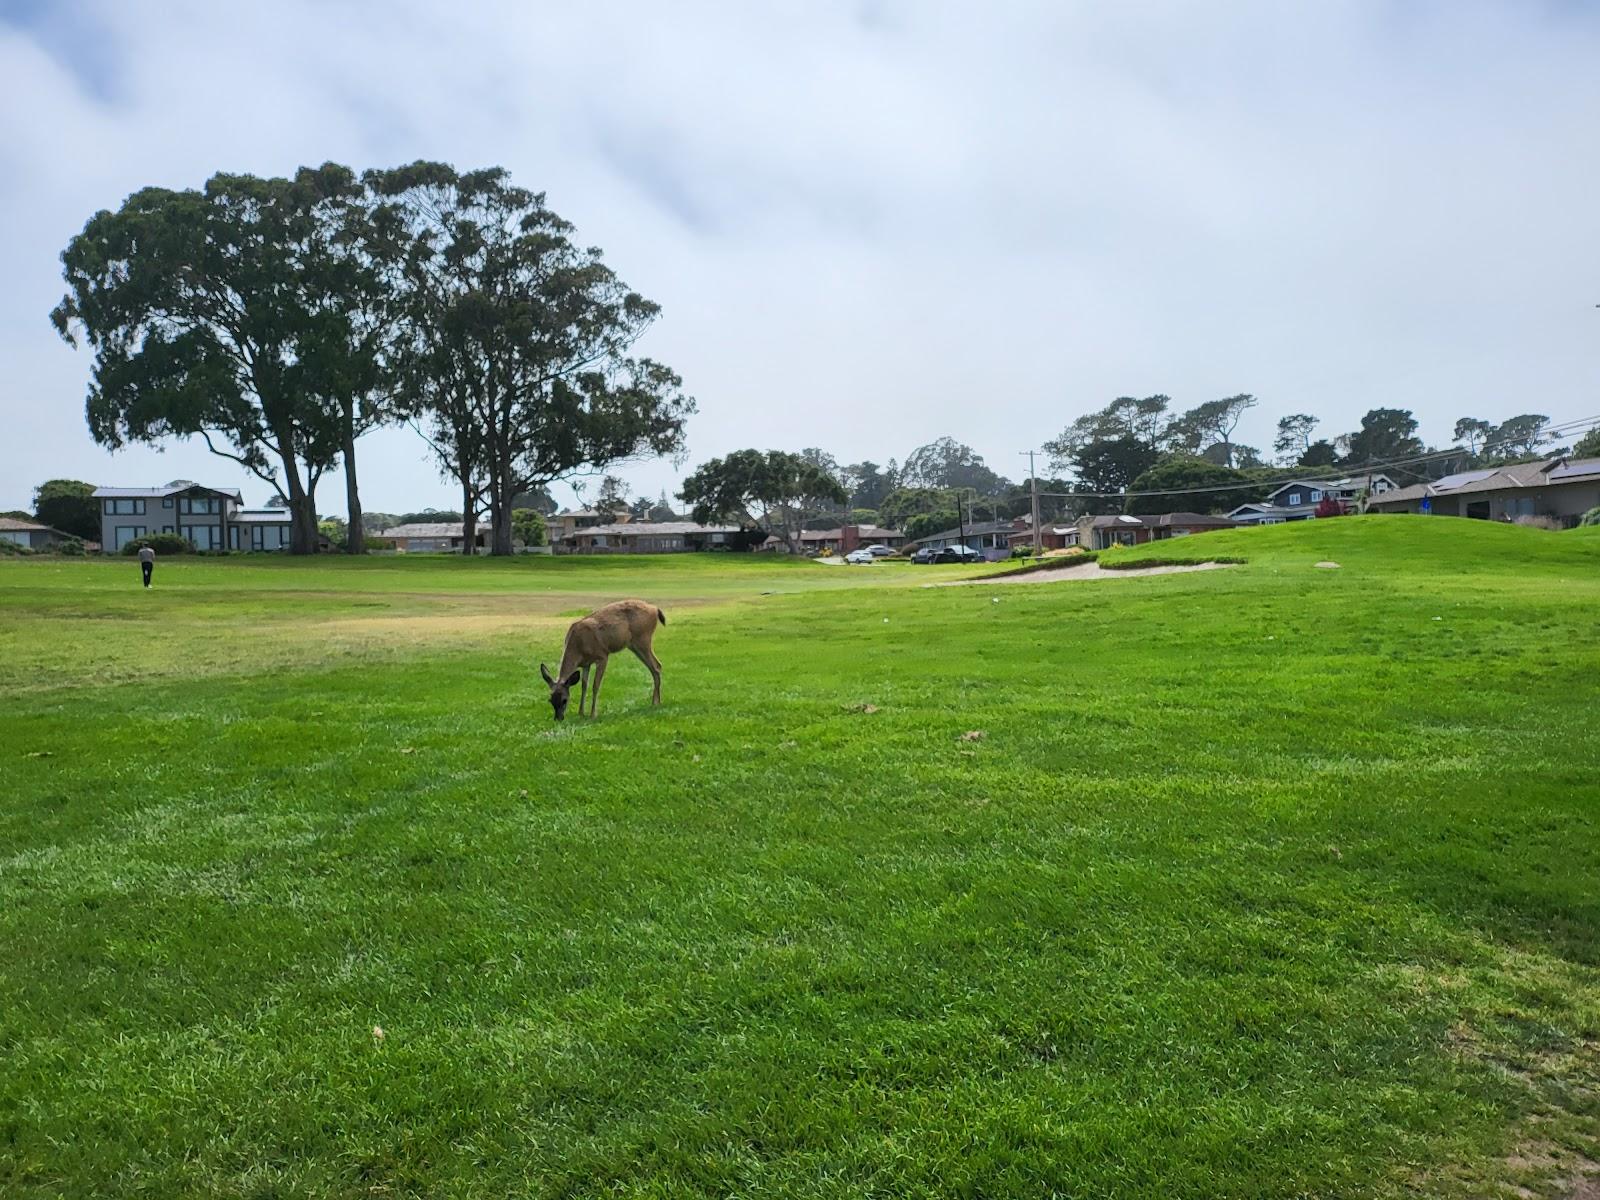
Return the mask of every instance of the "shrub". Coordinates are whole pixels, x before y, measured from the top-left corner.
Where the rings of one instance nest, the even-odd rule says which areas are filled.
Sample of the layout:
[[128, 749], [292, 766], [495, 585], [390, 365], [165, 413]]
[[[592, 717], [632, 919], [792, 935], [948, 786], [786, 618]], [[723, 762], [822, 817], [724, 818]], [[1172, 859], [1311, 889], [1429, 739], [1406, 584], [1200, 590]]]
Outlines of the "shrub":
[[125, 556], [134, 556], [143, 548], [147, 546], [154, 550], [158, 555], [195, 554], [195, 545], [188, 539], [174, 533], [156, 533], [135, 539], [125, 544], [121, 552]]
[[1561, 522], [1553, 517], [1538, 515], [1532, 516], [1521, 516], [1514, 518], [1514, 523], [1520, 526], [1554, 531], [1559, 530], [1563, 527]]
[[0, 538], [0, 556], [26, 556], [34, 553], [33, 549], [21, 545], [8, 539]]
[[70, 537], [62, 540], [57, 551], [64, 556], [83, 556], [85, 552], [84, 541], [75, 537]]
[[1588, 510], [1582, 517], [1580, 523], [1583, 526], [1600, 526], [1600, 506]]

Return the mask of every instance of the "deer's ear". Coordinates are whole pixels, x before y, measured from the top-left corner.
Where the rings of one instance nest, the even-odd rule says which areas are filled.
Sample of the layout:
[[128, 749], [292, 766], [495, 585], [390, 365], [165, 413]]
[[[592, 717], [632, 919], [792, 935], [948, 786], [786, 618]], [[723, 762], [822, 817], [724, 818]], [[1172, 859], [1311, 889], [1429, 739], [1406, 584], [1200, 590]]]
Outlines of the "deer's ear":
[[554, 686], [555, 682], [546, 665], [541, 662], [539, 668], [541, 676], [548, 686]]
[[581, 670], [575, 670], [564, 682], [569, 689], [578, 685], [581, 677]]

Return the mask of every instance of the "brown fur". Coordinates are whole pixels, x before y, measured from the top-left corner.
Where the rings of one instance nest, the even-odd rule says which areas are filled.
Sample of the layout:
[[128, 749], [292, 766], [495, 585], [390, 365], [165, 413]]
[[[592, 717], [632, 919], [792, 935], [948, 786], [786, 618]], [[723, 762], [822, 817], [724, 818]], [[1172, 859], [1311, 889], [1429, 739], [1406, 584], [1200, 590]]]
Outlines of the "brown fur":
[[[582, 716], [587, 701], [590, 716], [596, 715], [599, 692], [609, 655], [624, 649], [632, 651], [651, 673], [653, 680], [652, 705], [660, 705], [660, 664], [651, 647], [656, 626], [667, 622], [659, 607], [640, 600], [624, 600], [609, 604], [573, 623], [568, 632], [559, 672], [553, 679], [544, 664], [540, 664], [541, 675], [551, 690], [551, 699], [558, 720], [563, 718], [569, 690], [582, 674], [579, 711]], [[594, 669], [593, 698], [589, 699], [589, 676], [591, 665]]]

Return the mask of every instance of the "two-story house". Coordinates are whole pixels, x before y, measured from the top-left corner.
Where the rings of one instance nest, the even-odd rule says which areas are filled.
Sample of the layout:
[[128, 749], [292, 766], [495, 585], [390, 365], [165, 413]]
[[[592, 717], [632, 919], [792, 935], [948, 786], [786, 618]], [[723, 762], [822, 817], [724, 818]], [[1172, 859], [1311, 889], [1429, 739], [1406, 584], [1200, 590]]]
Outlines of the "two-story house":
[[1331, 480], [1299, 479], [1284, 483], [1268, 494], [1264, 503], [1242, 504], [1227, 514], [1233, 521], [1243, 524], [1269, 524], [1316, 518], [1319, 507], [1324, 507], [1330, 502], [1337, 503], [1342, 513], [1351, 511], [1363, 492], [1370, 490], [1370, 496], [1375, 497], [1395, 489], [1396, 485], [1386, 474], [1351, 476]]
[[545, 518], [551, 546], [559, 546], [570, 539], [578, 530], [595, 528], [600, 526], [629, 523], [632, 519], [626, 509], [613, 513], [589, 509], [565, 510]]
[[172, 533], [189, 539], [199, 551], [236, 550], [279, 550], [290, 544], [290, 514], [285, 509], [245, 509], [239, 492], [229, 489], [215, 489], [185, 480], [176, 480], [164, 486], [144, 488], [99, 487], [92, 494], [100, 505], [102, 527], [101, 545], [105, 554], [119, 553], [126, 543], [151, 534]]

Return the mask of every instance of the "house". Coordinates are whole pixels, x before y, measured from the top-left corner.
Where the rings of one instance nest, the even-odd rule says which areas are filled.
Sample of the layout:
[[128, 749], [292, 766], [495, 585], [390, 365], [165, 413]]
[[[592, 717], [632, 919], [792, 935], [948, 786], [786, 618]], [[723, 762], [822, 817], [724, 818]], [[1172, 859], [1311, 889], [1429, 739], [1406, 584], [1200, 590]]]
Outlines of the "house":
[[[826, 530], [802, 530], [799, 535], [802, 550], [809, 553], [821, 554], [848, 553], [862, 546], [883, 545], [896, 549], [905, 544], [906, 536], [902, 531], [872, 525], [848, 525]], [[787, 550], [787, 543], [781, 536], [772, 535], [760, 547], [764, 550]]]
[[1351, 512], [1364, 492], [1369, 494], [1369, 507], [1372, 498], [1396, 490], [1396, 485], [1391, 478], [1383, 474], [1349, 476], [1333, 480], [1302, 479], [1292, 480], [1280, 485], [1268, 494], [1264, 503], [1241, 504], [1226, 515], [1238, 524], [1269, 524], [1316, 518], [1318, 507], [1330, 501], [1338, 504], [1343, 512]]
[[117, 553], [129, 542], [150, 534], [170, 533], [185, 537], [200, 551], [237, 550], [278, 550], [290, 545], [291, 517], [287, 509], [244, 509], [241, 494], [235, 490], [210, 488], [187, 480], [177, 480], [159, 488], [97, 487], [91, 495], [100, 503], [102, 527], [101, 545], [105, 553]]
[[1392, 513], [1422, 513], [1494, 520], [1545, 519], [1565, 527], [1575, 526], [1586, 511], [1600, 505], [1600, 458], [1574, 459], [1560, 455], [1549, 459], [1456, 473], [1428, 483], [1393, 490], [1369, 501], [1369, 511]]
[[938, 550], [953, 545], [962, 544], [980, 552], [986, 560], [995, 561], [1009, 557], [1012, 534], [1031, 529], [1027, 518], [1017, 518], [1013, 520], [1000, 520], [984, 522], [970, 522], [963, 526], [942, 531], [917, 540], [917, 546]]
[[[232, 514], [228, 530], [228, 549], [240, 551], [265, 551], [288, 550], [292, 539], [292, 522], [289, 510], [280, 508], [241, 509]], [[320, 548], [327, 549], [329, 545], [327, 538], [320, 538]]]
[[73, 535], [34, 521], [5, 517], [0, 517], [0, 540], [37, 551], [51, 551], [57, 549], [64, 540], [72, 539]]
[[[1080, 545], [1080, 530], [1077, 524], [1044, 523], [1039, 532], [1039, 546], [1044, 551], [1067, 549]], [[1029, 526], [1014, 532], [1009, 536], [1009, 543], [1012, 548], [1022, 547], [1031, 548], [1034, 543], [1033, 529]]]
[[588, 509], [563, 511], [545, 518], [550, 541], [553, 546], [580, 530], [606, 525], [631, 523], [632, 518], [625, 509], [614, 513]]
[[690, 521], [658, 522], [634, 522], [630, 521], [582, 527], [551, 541], [555, 552], [565, 554], [625, 554], [672, 553], [742, 549], [746, 548], [745, 530], [735, 525], [703, 525]]
[[[464, 522], [458, 522], [410, 523], [375, 532], [372, 536], [392, 541], [396, 550], [402, 553], [461, 553], [466, 542]], [[479, 549], [488, 548], [492, 532], [485, 524], [479, 524], [475, 529], [474, 546]]]
[[1083, 517], [1078, 523], [1079, 544], [1087, 549], [1097, 551], [1120, 545], [1137, 545], [1237, 526], [1237, 522], [1228, 517], [1185, 512], [1146, 515], [1116, 514]]

